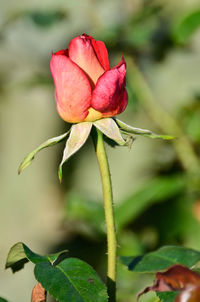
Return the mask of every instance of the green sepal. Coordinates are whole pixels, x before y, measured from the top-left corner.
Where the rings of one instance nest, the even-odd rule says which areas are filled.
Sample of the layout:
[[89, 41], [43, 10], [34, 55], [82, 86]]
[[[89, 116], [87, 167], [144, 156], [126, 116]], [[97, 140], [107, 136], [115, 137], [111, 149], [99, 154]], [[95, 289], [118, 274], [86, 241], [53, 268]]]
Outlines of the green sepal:
[[67, 139], [65, 148], [63, 153], [63, 157], [61, 162], [59, 166], [58, 174], [60, 182], [62, 181], [62, 165], [75, 153], [84, 145], [91, 131], [92, 125], [92, 123], [90, 122], [81, 122], [83, 123], [74, 124], [71, 128], [70, 134], [68, 139]]
[[69, 131], [59, 136], [49, 139], [43, 143], [37, 148], [28, 154], [21, 163], [18, 169], [18, 173], [19, 175], [22, 171], [23, 170], [31, 164], [36, 154], [43, 149], [54, 145], [60, 142], [66, 138], [70, 131], [69, 129]]
[[126, 144], [126, 142], [123, 138], [120, 132], [119, 128], [116, 123], [112, 118], [105, 118], [103, 119], [98, 120], [94, 122], [93, 121], [94, 126], [98, 129], [106, 136], [112, 140], [114, 140], [118, 145], [122, 145], [122, 146]]
[[129, 125], [125, 123], [120, 120], [115, 118], [116, 119], [114, 119], [122, 132], [123, 133], [129, 135], [135, 134], [133, 135], [139, 135], [149, 137], [153, 139], [160, 139], [169, 140], [174, 139], [174, 137], [169, 135], [160, 135], [153, 132], [149, 130], [145, 129], [137, 128]]

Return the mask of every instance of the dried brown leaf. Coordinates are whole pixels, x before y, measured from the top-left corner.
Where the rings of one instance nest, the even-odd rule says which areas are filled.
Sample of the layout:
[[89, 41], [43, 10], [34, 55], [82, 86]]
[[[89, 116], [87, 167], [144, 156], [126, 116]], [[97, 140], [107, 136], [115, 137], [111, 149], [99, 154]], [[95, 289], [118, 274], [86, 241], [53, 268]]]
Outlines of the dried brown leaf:
[[31, 302], [46, 302], [46, 292], [45, 290], [40, 283], [37, 283], [33, 289], [31, 298]]
[[[174, 265], [164, 272], [157, 272], [156, 274], [156, 278], [153, 285], [144, 289], [143, 291], [139, 293], [138, 298], [143, 294], [152, 291], [164, 292], [165, 291], [183, 291], [180, 293], [185, 297], [180, 300], [175, 301], [177, 302], [193, 302], [200, 301], [200, 299], [198, 300], [186, 300], [185, 295], [187, 295], [193, 299], [192, 297], [194, 297], [200, 294], [195, 291], [198, 291], [200, 287], [200, 274], [197, 273], [192, 271], [188, 268], [184, 266], [180, 265]], [[192, 292], [191, 288], [192, 286], [193, 290]], [[179, 298], [180, 294], [179, 296], [176, 298]]]
[[176, 302], [199, 302], [200, 300], [200, 288], [199, 284], [198, 286], [192, 285], [190, 285], [186, 287], [178, 296], [175, 301]]

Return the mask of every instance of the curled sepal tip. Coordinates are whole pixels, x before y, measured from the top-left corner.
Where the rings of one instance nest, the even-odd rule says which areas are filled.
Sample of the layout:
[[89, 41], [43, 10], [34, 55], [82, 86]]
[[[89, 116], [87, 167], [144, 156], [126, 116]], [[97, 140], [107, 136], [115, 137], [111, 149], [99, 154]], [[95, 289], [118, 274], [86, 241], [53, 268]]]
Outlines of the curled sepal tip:
[[49, 139], [43, 143], [37, 148], [28, 154], [21, 163], [18, 169], [18, 173], [19, 175], [22, 171], [23, 170], [31, 164], [35, 156], [39, 151], [43, 149], [54, 145], [60, 142], [66, 138], [69, 133], [69, 131], [59, 136]]
[[66, 143], [66, 145], [63, 153], [63, 157], [61, 162], [59, 166], [58, 174], [60, 182], [62, 181], [62, 166], [66, 161], [70, 157], [80, 149], [85, 143], [91, 131], [92, 125], [92, 123], [90, 122], [81, 122], [83, 123], [74, 124], [71, 128], [70, 135]]
[[158, 138], [159, 139], [169, 140], [174, 139], [174, 137], [169, 135], [160, 135], [155, 133], [150, 130], [138, 128], [131, 126], [125, 123], [120, 120], [115, 118], [116, 119], [114, 119], [122, 132], [122, 133], [127, 134], [131, 134], [144, 136], [149, 137], [154, 139]]

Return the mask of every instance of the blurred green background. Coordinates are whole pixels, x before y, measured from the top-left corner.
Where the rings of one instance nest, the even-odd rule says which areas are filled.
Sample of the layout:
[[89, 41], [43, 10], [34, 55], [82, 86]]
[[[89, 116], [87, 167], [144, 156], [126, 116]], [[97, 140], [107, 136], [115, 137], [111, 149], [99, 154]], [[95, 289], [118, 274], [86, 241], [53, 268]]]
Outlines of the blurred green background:
[[[127, 62], [127, 87], [129, 95], [129, 104], [126, 110], [119, 118], [135, 127], [148, 128], [158, 133], [166, 133], [177, 137], [173, 142], [165, 142], [141, 137], [135, 140], [131, 150], [121, 147], [112, 148], [107, 146], [113, 184], [119, 247], [119, 255], [135, 255], [151, 251], [164, 244], [179, 244], [200, 250], [200, 172], [199, 168], [200, 138], [200, 5], [199, 0], [157, 0], [152, 1], [132, 0], [89, 0], [79, 1], [73, 0], [13, 1], [1, 1], [0, 22], [0, 124], [1, 145], [0, 170], [1, 185], [0, 222], [0, 296], [10, 300], [23, 302], [30, 300], [31, 291], [35, 283], [32, 264], [27, 264], [24, 270], [14, 275], [9, 271], [3, 271], [8, 249], [18, 241], [22, 241], [37, 253], [54, 252], [67, 247], [70, 256], [80, 257], [92, 265], [104, 279], [106, 268], [106, 242], [100, 179], [93, 146], [90, 140], [64, 167], [64, 180], [62, 186], [58, 183], [57, 168], [62, 156], [63, 143], [40, 153], [32, 165], [18, 177], [17, 172], [18, 165], [25, 155], [48, 138], [63, 133], [69, 126], [60, 119], [55, 110], [54, 90], [49, 68], [51, 53], [67, 46], [71, 38], [84, 32], [106, 42], [109, 51], [110, 65], [114, 66], [120, 59], [122, 52]], [[137, 292], [151, 282], [152, 276], [134, 274], [119, 264], [118, 271], [118, 302], [134, 302]], [[154, 301], [154, 296], [149, 294], [140, 301]]]

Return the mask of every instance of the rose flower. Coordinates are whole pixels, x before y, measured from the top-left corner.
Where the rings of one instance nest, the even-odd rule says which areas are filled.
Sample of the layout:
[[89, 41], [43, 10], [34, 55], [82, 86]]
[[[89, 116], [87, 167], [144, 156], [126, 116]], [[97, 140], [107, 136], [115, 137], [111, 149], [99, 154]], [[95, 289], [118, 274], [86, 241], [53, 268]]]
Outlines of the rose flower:
[[69, 49], [63, 50], [53, 53], [51, 58], [50, 67], [54, 82], [57, 110], [62, 119], [66, 121], [66, 122], [75, 123], [87, 121], [94, 121], [102, 118], [114, 116], [124, 111], [126, 107], [128, 99], [127, 92], [125, 87], [126, 83], [126, 64], [123, 58], [121, 60], [115, 67], [109, 69], [108, 53], [104, 43], [101, 41], [96, 41], [90, 36], [84, 34], [71, 40], [69, 45]]

